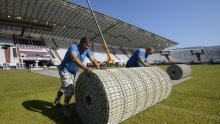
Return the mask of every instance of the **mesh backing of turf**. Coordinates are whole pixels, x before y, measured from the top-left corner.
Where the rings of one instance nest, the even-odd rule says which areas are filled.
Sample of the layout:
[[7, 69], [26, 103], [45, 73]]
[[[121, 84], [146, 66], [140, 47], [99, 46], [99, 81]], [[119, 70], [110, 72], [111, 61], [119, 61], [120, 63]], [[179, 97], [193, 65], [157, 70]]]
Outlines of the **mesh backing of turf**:
[[84, 72], [82, 72], [79, 77], [76, 84], [76, 93], [75, 95], [77, 112], [83, 123], [87, 124], [113, 124], [121, 122], [155, 104], [160, 101], [164, 99], [170, 94], [171, 88], [170, 78], [166, 72], [157, 67], [142, 67], [140, 68], [125, 68], [117, 69], [99, 70], [95, 70], [92, 75], [93, 76], [89, 76]]

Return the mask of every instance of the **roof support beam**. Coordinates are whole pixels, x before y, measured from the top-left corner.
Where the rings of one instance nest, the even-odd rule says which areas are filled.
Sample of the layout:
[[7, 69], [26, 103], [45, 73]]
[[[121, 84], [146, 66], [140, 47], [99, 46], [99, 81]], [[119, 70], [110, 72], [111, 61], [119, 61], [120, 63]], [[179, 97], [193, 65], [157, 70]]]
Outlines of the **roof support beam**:
[[41, 24], [33, 22], [22, 20], [17, 20], [13, 19], [1, 18], [0, 16], [0, 25], [8, 26], [21, 27], [33, 29], [40, 30], [49, 31], [53, 31], [53, 26], [50, 26], [45, 24]]
[[24, 35], [25, 29], [23, 26], [20, 36], [21, 37]]

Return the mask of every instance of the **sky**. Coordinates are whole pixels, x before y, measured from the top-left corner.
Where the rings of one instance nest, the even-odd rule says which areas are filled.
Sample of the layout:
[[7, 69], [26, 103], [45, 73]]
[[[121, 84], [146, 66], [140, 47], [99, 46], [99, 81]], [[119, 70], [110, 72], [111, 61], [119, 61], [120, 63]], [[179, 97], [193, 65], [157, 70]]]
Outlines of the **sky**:
[[[179, 44], [170, 48], [182, 48], [186, 47], [207, 46], [215, 46], [220, 45], [220, 0], [90, 0], [90, 3], [93, 9], [94, 10], [104, 14], [123, 21], [138, 27], [169, 39], [179, 43]], [[70, 0], [71, 2], [88, 8], [87, 0]]]

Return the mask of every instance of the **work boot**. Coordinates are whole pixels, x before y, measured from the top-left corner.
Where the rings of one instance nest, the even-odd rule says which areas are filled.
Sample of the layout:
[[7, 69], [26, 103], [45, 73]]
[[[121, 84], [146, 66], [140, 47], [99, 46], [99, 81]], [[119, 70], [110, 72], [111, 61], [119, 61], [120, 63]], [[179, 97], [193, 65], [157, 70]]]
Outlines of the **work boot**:
[[62, 107], [62, 103], [61, 105], [60, 101], [56, 100], [53, 102], [53, 107]]
[[53, 103], [53, 107], [62, 107], [62, 104], [60, 102], [60, 98], [56, 97]]

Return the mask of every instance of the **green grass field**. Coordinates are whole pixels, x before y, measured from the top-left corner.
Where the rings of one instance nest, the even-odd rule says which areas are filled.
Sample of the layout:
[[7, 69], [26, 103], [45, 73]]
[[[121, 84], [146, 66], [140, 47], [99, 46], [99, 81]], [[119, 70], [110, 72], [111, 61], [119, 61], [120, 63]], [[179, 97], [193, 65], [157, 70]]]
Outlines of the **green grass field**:
[[[173, 87], [172, 92], [168, 98], [140, 113], [123, 122], [123, 124], [159, 124], [163, 123], [170, 124], [191, 124], [191, 123], [195, 124], [220, 123], [220, 65], [196, 65], [192, 67], [192, 78], [184, 82]], [[61, 113], [61, 108], [52, 108], [52, 102], [60, 85], [60, 79], [52, 77], [33, 73], [28, 71], [22, 70], [16, 71], [0, 71], [0, 124], [21, 124], [25, 123], [30, 124], [52, 124], [56, 123], [65, 124], [80, 124], [80, 120], [77, 116], [75, 109], [74, 100], [71, 101], [71, 108], [73, 112], [73, 116], [69, 118], [64, 117]], [[162, 66], [162, 68], [166, 69], [166, 66]]]

